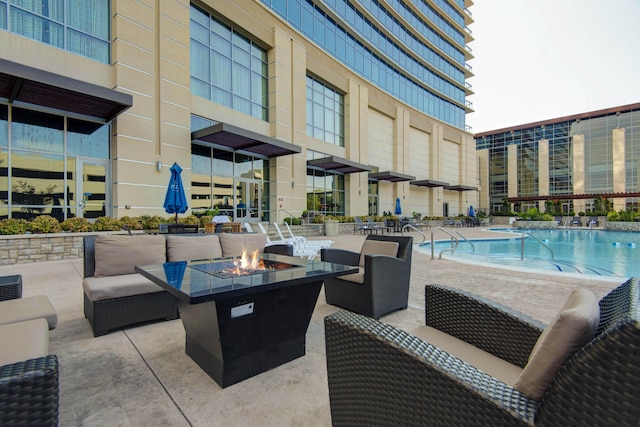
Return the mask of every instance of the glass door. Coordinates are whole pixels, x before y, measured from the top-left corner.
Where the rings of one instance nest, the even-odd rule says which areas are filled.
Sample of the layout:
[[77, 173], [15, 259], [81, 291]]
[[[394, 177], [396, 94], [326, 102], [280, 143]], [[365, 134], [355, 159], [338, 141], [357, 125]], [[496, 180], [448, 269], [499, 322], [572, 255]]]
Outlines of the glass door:
[[76, 165], [76, 189], [73, 202], [76, 208], [76, 216], [83, 217], [89, 219], [94, 219], [98, 217], [107, 215], [107, 206], [109, 206], [110, 200], [107, 189], [108, 175], [108, 160], [94, 159], [82, 159], [78, 158]]
[[235, 186], [235, 197], [234, 204], [236, 208], [234, 214], [234, 222], [247, 222], [258, 221], [262, 216], [262, 182], [257, 180], [236, 179]]

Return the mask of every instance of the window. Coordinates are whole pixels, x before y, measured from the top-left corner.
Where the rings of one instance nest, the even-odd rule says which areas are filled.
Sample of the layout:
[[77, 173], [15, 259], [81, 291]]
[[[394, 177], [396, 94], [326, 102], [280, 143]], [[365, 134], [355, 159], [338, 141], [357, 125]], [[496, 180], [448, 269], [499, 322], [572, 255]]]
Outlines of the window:
[[262, 120], [268, 121], [268, 89], [267, 52], [249, 39], [201, 9], [192, 5], [190, 26], [191, 34], [190, 46], [191, 50], [190, 66], [191, 72], [191, 89], [192, 93]]
[[331, 88], [310, 76], [307, 76], [307, 93], [306, 97], [307, 129], [307, 135], [340, 146], [344, 146], [344, 96]]
[[103, 0], [43, 0], [37, 1], [11, 0], [10, 2], [0, 1], [0, 28], [7, 29], [12, 32], [104, 63], [110, 63], [110, 2]]
[[[90, 217], [88, 207], [99, 203], [100, 215], [104, 215], [108, 199], [106, 181], [106, 167], [109, 157], [110, 135], [110, 125], [79, 120], [22, 108], [0, 105], [0, 178], [0, 218], [20, 218], [29, 220], [41, 215], [51, 215], [60, 221], [75, 216]], [[98, 169], [88, 166], [80, 172], [75, 167], [79, 164], [98, 164], [101, 172], [90, 172]], [[77, 200], [79, 194], [84, 194], [85, 208], [79, 210]]]

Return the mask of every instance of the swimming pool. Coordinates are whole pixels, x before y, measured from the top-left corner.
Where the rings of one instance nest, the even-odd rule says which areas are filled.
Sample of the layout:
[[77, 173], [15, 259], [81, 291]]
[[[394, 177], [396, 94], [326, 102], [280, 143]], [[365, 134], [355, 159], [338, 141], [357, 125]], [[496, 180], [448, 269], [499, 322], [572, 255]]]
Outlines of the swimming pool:
[[[514, 231], [515, 237], [506, 239], [470, 239], [471, 243], [459, 237], [459, 247], [452, 253], [448, 251], [443, 253], [442, 258], [462, 260], [541, 270], [626, 278], [627, 277], [640, 277], [640, 233], [598, 230], [545, 229], [527, 231], [533, 238], [525, 235], [524, 260], [521, 260], [522, 231]], [[436, 259], [441, 250], [451, 247], [451, 242], [448, 240], [435, 243], [434, 251]], [[431, 251], [430, 242], [420, 245], [423, 250]], [[490, 231], [513, 231], [512, 229], [486, 229]], [[553, 260], [550, 252], [553, 251]]]

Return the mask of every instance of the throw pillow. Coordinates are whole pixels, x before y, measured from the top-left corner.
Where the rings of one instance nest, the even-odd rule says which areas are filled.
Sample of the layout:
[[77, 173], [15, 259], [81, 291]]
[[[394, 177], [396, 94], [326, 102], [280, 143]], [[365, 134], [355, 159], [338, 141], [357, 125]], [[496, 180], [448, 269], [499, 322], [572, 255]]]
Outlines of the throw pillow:
[[598, 301], [591, 291], [582, 289], [574, 290], [560, 311], [540, 336], [530, 355], [528, 362], [514, 386], [515, 389], [536, 400], [540, 400], [563, 364], [594, 337], [599, 323], [600, 314]]
[[140, 236], [116, 235], [98, 235], [95, 239], [95, 270], [94, 277], [100, 277], [135, 273], [135, 266], [139, 265], [164, 263], [166, 259], [165, 237], [161, 235], [144, 235]]

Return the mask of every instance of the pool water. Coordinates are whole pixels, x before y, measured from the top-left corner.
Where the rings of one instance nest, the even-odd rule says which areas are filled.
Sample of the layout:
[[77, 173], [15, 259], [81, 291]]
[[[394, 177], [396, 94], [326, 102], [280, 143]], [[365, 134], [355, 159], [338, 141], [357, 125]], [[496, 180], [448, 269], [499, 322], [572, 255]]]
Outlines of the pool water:
[[[524, 260], [521, 260], [522, 231], [514, 232], [514, 238], [502, 239], [470, 239], [474, 247], [468, 242], [460, 238], [458, 247], [453, 254], [449, 251], [443, 253], [442, 258], [461, 259], [477, 262], [552, 271], [615, 277], [640, 277], [640, 233], [597, 230], [579, 230], [553, 229], [527, 231], [546, 245], [549, 249], [533, 238], [525, 236]], [[437, 258], [441, 250], [452, 247], [450, 240], [435, 243], [435, 255]], [[430, 252], [430, 243], [424, 243], [421, 248]], [[493, 231], [511, 231], [508, 229], [494, 229]], [[553, 259], [549, 250], [553, 251]]]

